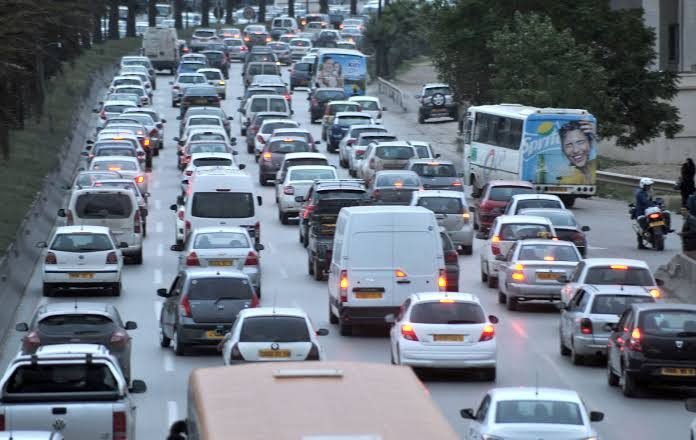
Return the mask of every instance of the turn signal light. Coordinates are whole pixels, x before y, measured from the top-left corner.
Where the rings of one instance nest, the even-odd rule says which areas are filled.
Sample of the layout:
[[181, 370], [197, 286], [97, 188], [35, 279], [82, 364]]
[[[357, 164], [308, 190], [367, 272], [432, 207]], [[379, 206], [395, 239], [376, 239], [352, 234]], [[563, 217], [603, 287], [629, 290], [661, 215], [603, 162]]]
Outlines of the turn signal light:
[[45, 264], [57, 264], [57, 262], [56, 255], [52, 252], [48, 252], [46, 255], [45, 260]]
[[347, 270], [342, 270], [340, 273], [339, 287], [340, 293], [340, 301], [343, 302], [347, 302], [347, 295], [349, 284], [348, 276], [347, 274]]
[[412, 325], [408, 324], [403, 324], [401, 327], [401, 333], [405, 340], [406, 339], [412, 341], [418, 341], [418, 338], [414, 330]]
[[512, 275], [512, 279], [516, 281], [524, 281], [525, 277], [523, 273], [518, 272], [514, 272]]
[[650, 292], [649, 292], [652, 297], [657, 299], [661, 297], [661, 292], [657, 289], [651, 289]]
[[267, 161], [270, 161], [272, 158], [272, 153], [268, 152], [267, 152], [263, 154], [263, 159]]
[[441, 291], [445, 291], [447, 286], [446, 274], [446, 270], [444, 269], [439, 269], [438, 286], [439, 290]]

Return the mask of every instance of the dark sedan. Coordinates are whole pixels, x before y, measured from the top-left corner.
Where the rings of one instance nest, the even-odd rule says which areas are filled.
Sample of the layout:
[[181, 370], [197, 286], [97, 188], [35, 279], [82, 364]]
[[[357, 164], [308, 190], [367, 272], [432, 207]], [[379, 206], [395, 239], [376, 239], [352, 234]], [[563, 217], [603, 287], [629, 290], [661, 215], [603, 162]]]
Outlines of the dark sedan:
[[584, 259], [586, 257], [587, 249], [587, 239], [585, 233], [591, 230], [589, 226], [580, 226], [577, 221], [574, 215], [571, 211], [562, 209], [538, 208], [530, 208], [519, 211], [520, 215], [538, 216], [548, 218], [552, 223], [557, 236], [561, 240], [573, 242]]
[[369, 193], [375, 204], [402, 205], [409, 205], [411, 201], [413, 191], [423, 190], [418, 177], [414, 172], [405, 170], [384, 170], [377, 172], [372, 180], [369, 190]]
[[259, 163], [259, 182], [262, 186], [266, 185], [268, 180], [274, 180], [279, 169], [286, 154], [291, 153], [312, 152], [312, 146], [304, 138], [296, 137], [271, 137], [263, 149], [260, 156]]
[[324, 116], [326, 106], [328, 102], [346, 100], [347, 98], [345, 91], [341, 88], [318, 88], [307, 98], [310, 102], [309, 110], [310, 114], [310, 122], [313, 123]]

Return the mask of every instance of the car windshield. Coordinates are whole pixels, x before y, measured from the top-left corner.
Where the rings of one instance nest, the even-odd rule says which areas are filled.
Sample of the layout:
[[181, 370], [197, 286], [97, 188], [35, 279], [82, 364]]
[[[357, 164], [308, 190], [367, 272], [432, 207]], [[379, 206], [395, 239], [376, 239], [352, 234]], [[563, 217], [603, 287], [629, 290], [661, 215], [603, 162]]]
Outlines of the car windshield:
[[429, 164], [417, 163], [412, 166], [411, 170], [415, 172], [420, 176], [425, 177], [441, 177], [452, 178], [457, 177], [456, 168], [451, 164]]
[[202, 143], [200, 144], [190, 144], [189, 149], [189, 154], [200, 153], [227, 153], [227, 148], [226, 144], [222, 143]]
[[83, 173], [78, 175], [75, 182], [75, 186], [92, 186], [94, 182], [104, 179], [117, 178], [121, 177], [116, 173], [106, 172], [104, 173]]
[[356, 103], [340, 103], [336, 104], [331, 104], [329, 105], [330, 109], [329, 110], [331, 114], [335, 114], [339, 112], [354, 111], [359, 111], [360, 106]]
[[647, 295], [639, 295], [604, 294], [600, 295], [596, 295], [593, 302], [590, 313], [595, 314], [622, 315], [627, 308], [632, 304], [637, 303], [651, 303], [655, 302], [654, 297]]
[[343, 117], [339, 117], [335, 124], [347, 127], [351, 125], [355, 125], [368, 123], [371, 121], [371, 117], [367, 116], [347, 116]]
[[424, 92], [424, 96], [432, 96], [436, 94], [450, 95], [450, 89], [447, 87], [433, 87], [431, 88], [427, 88]]
[[392, 135], [385, 135], [383, 136], [367, 136], [361, 137], [357, 144], [360, 146], [365, 146], [373, 142], [386, 142], [396, 140], [396, 137]]
[[212, 166], [217, 166], [228, 167], [233, 165], [232, 160], [227, 158], [209, 157], [205, 157], [201, 158], [193, 159], [193, 165], [197, 167]]
[[379, 111], [380, 109], [377, 102], [372, 100], [356, 100], [361, 106], [363, 110], [368, 111]]
[[203, 218], [248, 218], [254, 216], [254, 205], [253, 194], [249, 193], [235, 192], [194, 192], [192, 202], [192, 216]]
[[411, 147], [399, 146], [384, 146], [375, 148], [375, 155], [379, 158], [385, 160], [406, 160], [411, 158], [414, 156], [414, 152]]
[[222, 76], [221, 72], [215, 71], [203, 71], [205, 72], [200, 72], [209, 80], [221, 80]]
[[311, 181], [317, 179], [335, 179], [336, 175], [335, 171], [328, 169], [301, 169], [297, 170], [291, 170], [289, 178], [289, 181]]
[[485, 322], [485, 316], [482, 309], [478, 304], [451, 300], [443, 300], [436, 302], [429, 302], [419, 303], [413, 306], [410, 313], [409, 321], [413, 323], [432, 324], [479, 324]]
[[187, 293], [188, 297], [192, 300], [211, 300], [216, 301], [220, 299], [227, 299], [248, 300], [252, 299], [253, 291], [248, 279], [240, 277], [214, 277], [212, 278], [195, 278], [191, 280]]
[[239, 342], [273, 342], [280, 343], [303, 342], [309, 342], [310, 338], [308, 326], [304, 318], [300, 317], [286, 316], [261, 316], [257, 317], [251, 317], [244, 319], [240, 333]]
[[544, 217], [550, 220], [554, 227], [558, 226], [563, 227], [577, 227], [577, 222], [574, 216], [571, 212], [563, 210], [556, 211], [544, 210], [527, 209], [520, 211], [520, 215], [528, 215], [535, 216]]
[[511, 186], [493, 186], [490, 190], [489, 196], [488, 198], [493, 201], [501, 201], [508, 202], [514, 195], [521, 194], [531, 194], [536, 193], [534, 189], [529, 187]]
[[137, 79], [133, 78], [124, 78], [122, 79], [117, 79], [113, 81], [113, 86], [128, 85], [141, 85], [141, 81]]
[[118, 383], [108, 366], [100, 363], [70, 363], [66, 364], [33, 364], [20, 366], [10, 376], [5, 386], [4, 394], [35, 394], [80, 393], [110, 392], [114, 393], [118, 392]]
[[513, 241], [525, 239], [540, 238], [551, 238], [552, 235], [551, 230], [548, 225], [521, 223], [509, 223], [502, 226], [500, 230], [499, 237], [501, 240], [508, 241]]
[[132, 212], [131, 199], [123, 193], [87, 193], [85, 194], [80, 194], [77, 199], [75, 205], [76, 216], [82, 219], [120, 219], [130, 217]]
[[308, 63], [296, 63], [294, 66], [293, 71], [299, 71], [306, 72], [310, 71], [310, 64]]
[[212, 117], [208, 118], [200, 117], [195, 117], [197, 118], [193, 118], [189, 119], [188, 125], [190, 126], [201, 125], [213, 125], [222, 126], [221, 122], [219, 118]]
[[94, 252], [112, 250], [113, 248], [112, 242], [106, 234], [80, 233], [72, 233], [68, 234], [58, 234], [53, 241], [50, 247], [51, 250], [66, 252]]
[[646, 335], [650, 335], [668, 337], [692, 337], [696, 336], [696, 311], [690, 310], [649, 310], [647, 311], [642, 311], [639, 316], [639, 327]]
[[269, 146], [269, 151], [275, 154], [283, 154], [301, 152], [309, 152], [310, 149], [306, 141], [297, 139], [299, 140], [291, 140], [273, 141]]
[[609, 285], [613, 284], [622, 285], [645, 286], [654, 286], [655, 284], [651, 273], [647, 268], [629, 267], [625, 265], [617, 264], [617, 265], [598, 267], [590, 267], [585, 278], [584, 283], [588, 284]]
[[293, 128], [297, 127], [297, 123], [290, 121], [285, 122], [271, 122], [264, 124], [263, 128], [261, 129], [261, 133], [268, 134], [273, 133], [273, 131], [277, 129], [288, 128]]
[[209, 233], [200, 233], [196, 234], [193, 244], [193, 249], [219, 249], [232, 248], [237, 249], [250, 247], [248, 238], [245, 234], [236, 232], [213, 232]]
[[128, 156], [135, 157], [136, 153], [133, 147], [127, 147], [121, 146], [117, 147], [116, 146], [112, 147], [101, 147], [96, 149], [95, 156]]
[[503, 424], [513, 423], [536, 424], [553, 424], [576, 425], [584, 425], [580, 406], [574, 402], [555, 401], [535, 399], [537, 400], [509, 400], [497, 402], [495, 413], [495, 422]]
[[340, 100], [345, 99], [345, 95], [343, 91], [320, 91], [322, 90], [316, 92], [315, 96], [317, 100], [322, 101], [329, 101]]
[[436, 213], [443, 214], [463, 214], [463, 206], [460, 198], [448, 197], [418, 197], [418, 205], [426, 208]]
[[241, 46], [243, 45], [241, 40], [233, 39], [228, 39], [224, 40], [225, 45], [235, 47]]
[[431, 157], [431, 155], [429, 147], [425, 145], [414, 145], [414, 147], [416, 151], [417, 156], [422, 159]]
[[199, 31], [195, 31], [193, 36], [196, 38], [209, 38], [215, 36], [215, 32], [213, 31], [207, 31], [197, 30]]
[[116, 90], [120, 93], [128, 93], [135, 94], [139, 96], [144, 96], [145, 93], [143, 89], [139, 88], [131, 87], [121, 87]]
[[137, 163], [129, 161], [101, 161], [93, 163], [91, 168], [95, 170], [124, 171], [137, 171], [138, 169]]
[[223, 134], [217, 133], [211, 133], [207, 132], [209, 133], [196, 133], [191, 135], [190, 139], [191, 141], [214, 140], [225, 140], [225, 136]]
[[516, 206], [516, 213], [520, 212], [522, 209], [539, 208], [564, 209], [560, 201], [555, 200], [541, 199], [529, 199], [527, 200], [518, 200]]
[[418, 178], [412, 176], [399, 174], [391, 174], [387, 174], [379, 175], [376, 180], [375, 186], [380, 187], [405, 187], [416, 188], [420, 186], [420, 182]]
[[223, 53], [217, 52], [206, 52], [205, 54], [206, 58], [210, 61], [217, 62], [223, 59]]
[[92, 314], [83, 314], [75, 313], [50, 316], [42, 319], [38, 322], [38, 329], [40, 333], [48, 335], [59, 336], [65, 336], [69, 335], [78, 337], [83, 336], [111, 333], [115, 330], [116, 326], [110, 317], [102, 315]]
[[518, 257], [518, 260], [530, 261], [559, 261], [576, 262], [580, 259], [573, 245], [535, 244], [526, 244], [521, 247]]

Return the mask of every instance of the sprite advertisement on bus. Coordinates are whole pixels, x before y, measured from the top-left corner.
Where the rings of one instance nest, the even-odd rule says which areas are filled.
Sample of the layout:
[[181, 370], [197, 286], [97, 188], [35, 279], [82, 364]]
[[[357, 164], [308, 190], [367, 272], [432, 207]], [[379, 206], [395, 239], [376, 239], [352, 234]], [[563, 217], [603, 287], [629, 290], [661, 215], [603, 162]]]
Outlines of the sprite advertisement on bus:
[[367, 65], [365, 56], [357, 54], [328, 53], [323, 54], [318, 66], [317, 77], [318, 87], [343, 88], [348, 96], [352, 96], [365, 95], [365, 91], [367, 82]]
[[564, 186], [569, 185], [596, 185], [597, 157], [596, 120], [593, 116], [588, 114], [550, 115], [539, 115], [530, 115], [526, 121], [523, 137], [522, 179], [539, 184]]

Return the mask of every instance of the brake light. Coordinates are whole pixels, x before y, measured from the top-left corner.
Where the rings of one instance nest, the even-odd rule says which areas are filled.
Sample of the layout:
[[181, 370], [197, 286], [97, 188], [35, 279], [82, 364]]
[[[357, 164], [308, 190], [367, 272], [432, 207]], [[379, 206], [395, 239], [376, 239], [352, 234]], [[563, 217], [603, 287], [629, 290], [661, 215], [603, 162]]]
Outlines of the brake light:
[[66, 214], [66, 222], [68, 226], [73, 225], [74, 223], [74, 218], [73, 214], [71, 210], [68, 210]]
[[649, 218], [654, 219], [660, 218], [661, 216], [661, 214], [659, 213], [653, 213], [649, 215]]
[[187, 234], [192, 228], [191, 222], [187, 220], [185, 222], [185, 230]]
[[127, 420], [126, 413], [122, 411], [114, 411], [112, 417], [112, 440], [127, 440]]
[[303, 214], [303, 218], [306, 219], [310, 216], [313, 211], [315, 207], [313, 204], [311, 204], [306, 206]]
[[286, 195], [294, 195], [295, 191], [294, 187], [289, 185], [290, 186], [285, 186], [283, 189], [283, 193]]
[[0, 432], [5, 431], [5, 416], [4, 414], [0, 414]]
[[318, 346], [312, 342], [312, 346], [305, 360], [314, 361], [319, 361], [320, 359]]
[[246, 42], [250, 41], [250, 37], [244, 37], [244, 41], [248, 41]]
[[488, 341], [492, 340], [494, 338], [495, 334], [495, 330], [494, 326], [490, 324], [486, 324], [483, 329], [482, 333], [480, 337], [479, 342]]
[[284, 96], [287, 101], [290, 101], [291, 100], [291, 96], [289, 94], [285, 94]]
[[256, 294], [253, 294], [252, 297], [250, 306], [251, 308], [255, 308], [260, 306], [260, 302]]
[[195, 251], [191, 251], [188, 255], [186, 259], [186, 265], [189, 266], [200, 266], [200, 262], [197, 255]]
[[491, 251], [493, 255], [499, 255], [501, 254], [500, 245], [499, 247], [500, 240], [499, 236], [496, 235], [492, 237], [491, 242]]
[[184, 219], [184, 211], [179, 211], [177, 214], [178, 218], [183, 221]]
[[263, 160], [270, 161], [271, 161], [272, 157], [272, 153], [268, 152], [267, 152], [263, 154]]
[[183, 317], [191, 317], [192, 312], [191, 311], [191, 307], [189, 299], [187, 294], [184, 294], [181, 298], [179, 306], [179, 310]]
[[584, 318], [580, 320], [580, 330], [582, 334], [591, 334], [593, 333], [593, 329], [591, 320], [588, 318]]
[[116, 252], [112, 251], [107, 254], [106, 260], [106, 264], [117, 264], [117, 256]]
[[446, 263], [457, 263], [458, 261], [458, 255], [456, 251], [455, 250], [451, 250], [446, 252], [445, 251], [444, 259]]
[[613, 270], [628, 270], [628, 266], [624, 265], [612, 265], [609, 267]]
[[244, 265], [247, 266], [257, 266], [259, 263], [257, 254], [250, 250], [245, 261]]
[[128, 336], [125, 332], [121, 330], [116, 330], [118, 331], [113, 332], [111, 337], [110, 340], [111, 345], [120, 346], [125, 346], [128, 340]]
[[464, 223], [468, 223], [470, 219], [471, 215], [468, 211], [466, 211], [462, 213], [462, 219]]
[[628, 342], [628, 346], [629, 350], [634, 351], [638, 351], [638, 352], [642, 351], [641, 338], [642, 340], [642, 334], [639, 328], [635, 327], [631, 333], [631, 336]]
[[136, 183], [144, 183], [145, 177], [143, 175], [139, 175], [134, 179]]
[[355, 145], [356, 140], [357, 139], [349, 139], [346, 144], [352, 146], [354, 143]]
[[408, 324], [403, 324], [401, 327], [401, 333], [404, 339], [412, 341], [418, 341], [418, 338], [412, 325]]
[[134, 216], [134, 223], [133, 232], [136, 233], [141, 233], [141, 218], [139, 210], [136, 210]]
[[191, 176], [193, 173], [193, 171], [191, 170], [187, 170], [186, 172], [185, 170], [185, 175], [187, 176]]
[[269, 37], [267, 37], [266, 40], [266, 42], [270, 42], [273, 40]]
[[439, 291], [445, 291], [447, 287], [446, 273], [446, 269], [439, 269], [438, 284]]
[[[248, 50], [246, 46], [241, 46], [240, 49], [241, 52], [244, 52]], [[247, 41], [249, 40], [245, 38], [246, 42]]]
[[347, 270], [341, 270], [340, 275], [339, 287], [340, 291], [340, 301], [343, 302], [347, 302], [348, 299], [347, 296], [349, 284]]
[[29, 352], [33, 352], [39, 347], [41, 342], [37, 332], [36, 331], [32, 331], [23, 338], [23, 345], [25, 350]]
[[57, 264], [57, 260], [55, 254], [52, 252], [47, 252], [45, 259], [45, 264]]

